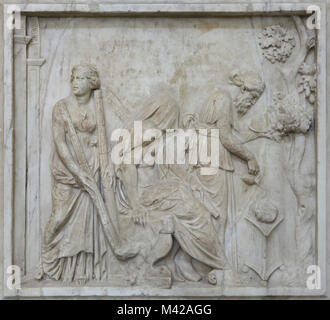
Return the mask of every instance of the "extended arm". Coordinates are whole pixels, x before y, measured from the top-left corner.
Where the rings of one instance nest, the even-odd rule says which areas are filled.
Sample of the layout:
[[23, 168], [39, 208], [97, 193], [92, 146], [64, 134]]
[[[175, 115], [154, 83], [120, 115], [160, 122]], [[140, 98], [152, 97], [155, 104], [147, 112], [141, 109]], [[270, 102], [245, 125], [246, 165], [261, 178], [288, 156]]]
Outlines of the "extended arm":
[[224, 147], [231, 153], [235, 155], [243, 160], [247, 162], [248, 168], [250, 174], [257, 174], [259, 171], [259, 167], [253, 153], [251, 153], [239, 139], [233, 135], [232, 130], [232, 116], [231, 101], [228, 99], [227, 101], [223, 101], [222, 106], [218, 105], [217, 107], [219, 111], [219, 117], [217, 122], [217, 126], [219, 130], [219, 134], [220, 140]]

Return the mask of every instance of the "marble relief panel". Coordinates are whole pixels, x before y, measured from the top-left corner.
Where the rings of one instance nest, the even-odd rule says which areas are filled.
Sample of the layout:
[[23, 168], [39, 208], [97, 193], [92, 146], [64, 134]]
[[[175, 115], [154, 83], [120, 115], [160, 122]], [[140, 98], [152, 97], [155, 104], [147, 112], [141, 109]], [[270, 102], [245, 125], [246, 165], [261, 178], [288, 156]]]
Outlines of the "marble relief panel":
[[317, 94], [316, 33], [305, 26], [306, 18], [293, 15], [272, 17], [65, 17], [42, 17], [30, 16], [23, 19], [24, 30], [15, 31], [15, 58], [16, 108], [22, 107], [22, 113], [16, 113], [16, 132], [26, 131], [26, 139], [18, 136], [15, 152], [23, 154], [16, 161], [15, 191], [14, 262], [23, 269], [25, 287], [83, 288], [102, 287], [128, 289], [145, 288], [186, 296], [189, 290], [202, 288], [219, 296], [226, 290], [281, 289], [285, 288], [306, 289], [307, 267], [316, 264], [317, 255], [316, 152], [315, 115], [317, 111]]

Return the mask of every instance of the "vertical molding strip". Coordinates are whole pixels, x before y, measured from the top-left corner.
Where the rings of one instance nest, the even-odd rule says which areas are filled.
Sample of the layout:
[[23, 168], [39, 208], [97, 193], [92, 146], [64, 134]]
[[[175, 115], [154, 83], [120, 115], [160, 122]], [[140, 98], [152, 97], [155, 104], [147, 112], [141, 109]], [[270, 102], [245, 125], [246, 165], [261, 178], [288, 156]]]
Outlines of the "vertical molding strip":
[[4, 169], [3, 173], [4, 191], [3, 199], [4, 203], [3, 214], [4, 212], [4, 238], [3, 247], [4, 257], [3, 263], [4, 280], [3, 282], [4, 286], [3, 291], [5, 296], [15, 296], [16, 294], [15, 290], [10, 290], [7, 286], [7, 278], [8, 280], [7, 268], [13, 264], [13, 243], [12, 239], [13, 233], [13, 212], [14, 190], [13, 186], [14, 182], [14, 173], [13, 169], [14, 161], [14, 129], [13, 86], [13, 38], [13, 30], [7, 27], [7, 21], [8, 17], [7, 10], [7, 5], [4, 5], [4, 141], [3, 145], [4, 153]]
[[28, 20], [28, 29], [32, 38], [28, 48], [27, 71], [27, 135], [26, 139], [27, 143], [27, 177], [26, 200], [26, 210], [27, 214], [26, 229], [26, 271], [29, 278], [34, 276], [37, 271], [40, 264], [41, 254], [40, 214], [40, 138], [41, 134], [40, 129], [40, 103], [39, 99], [40, 91], [40, 68], [43, 64], [45, 60], [40, 58], [40, 45], [39, 24], [38, 17], [30, 17]]
[[327, 266], [326, 260], [327, 236], [327, 196], [326, 192], [327, 184], [327, 136], [326, 85], [327, 76], [326, 73], [326, 67], [323, 65], [326, 61], [326, 52], [327, 48], [326, 43], [326, 18], [326, 4], [316, 4], [320, 7], [321, 18], [320, 16], [321, 25], [319, 30], [316, 30], [317, 34], [316, 52], [317, 56], [316, 61], [319, 73], [317, 79], [317, 110], [316, 147], [317, 159], [316, 163], [317, 189], [316, 195], [317, 199], [317, 218], [316, 241], [316, 252], [317, 264], [320, 268], [321, 274], [321, 286], [320, 291], [326, 294], [326, 288], [327, 282], [326, 278]]
[[22, 274], [25, 274], [25, 266], [26, 236], [25, 232], [26, 212], [26, 172], [27, 168], [26, 163], [26, 122], [27, 102], [26, 98], [27, 70], [26, 64], [27, 54], [27, 46], [31, 39], [31, 37], [26, 36], [26, 18], [23, 14], [21, 17], [21, 29], [16, 29], [14, 33], [14, 51], [15, 61], [13, 69], [14, 71], [14, 98], [14, 109], [18, 112], [15, 112], [15, 131], [18, 129], [25, 134], [15, 135], [15, 144], [14, 148], [15, 152], [14, 195], [14, 234], [13, 238], [14, 244], [13, 251], [14, 263], [22, 268]]

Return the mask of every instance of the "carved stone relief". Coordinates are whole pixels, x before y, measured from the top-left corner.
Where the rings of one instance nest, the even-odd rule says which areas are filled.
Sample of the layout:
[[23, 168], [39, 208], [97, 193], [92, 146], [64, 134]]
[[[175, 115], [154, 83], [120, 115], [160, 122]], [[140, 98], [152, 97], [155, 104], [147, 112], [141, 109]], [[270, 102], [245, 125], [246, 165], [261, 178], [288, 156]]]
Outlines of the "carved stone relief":
[[[155, 288], [174, 290], [178, 288], [240, 288], [305, 288], [306, 268], [314, 263], [317, 252], [316, 243], [315, 143], [314, 120], [317, 91], [317, 70], [315, 58], [315, 34], [307, 30], [302, 17], [253, 17], [203, 18], [72, 18], [31, 17], [24, 18], [24, 31], [15, 31], [15, 49], [25, 47], [15, 58], [17, 84], [26, 89], [24, 97], [16, 101], [27, 106], [25, 115], [17, 116], [27, 132], [26, 142], [17, 139], [26, 151], [26, 159], [19, 162], [15, 204], [20, 194], [24, 194], [24, 219], [14, 227], [17, 244], [14, 260], [24, 269], [24, 286]], [[169, 144], [175, 149], [175, 157], [183, 149], [181, 162], [171, 162]], [[16, 234], [24, 230], [24, 242]], [[216, 155], [216, 166], [211, 159], [213, 150]]]

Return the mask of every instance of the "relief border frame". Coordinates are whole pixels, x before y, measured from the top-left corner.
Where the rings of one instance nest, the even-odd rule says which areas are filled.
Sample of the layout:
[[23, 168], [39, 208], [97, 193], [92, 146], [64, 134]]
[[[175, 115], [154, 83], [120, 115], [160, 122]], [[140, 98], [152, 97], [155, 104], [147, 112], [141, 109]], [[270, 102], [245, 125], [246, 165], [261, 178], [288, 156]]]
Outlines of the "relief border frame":
[[4, 4], [4, 134], [4, 143], [3, 147], [4, 155], [4, 205], [3, 209], [4, 217], [4, 257], [3, 292], [5, 297], [78, 296], [136, 296], [147, 296], [152, 297], [158, 296], [169, 297], [173, 296], [194, 297], [249, 296], [253, 297], [262, 296], [321, 296], [326, 294], [326, 67], [326, 3], [311, 3], [320, 7], [321, 11], [321, 27], [317, 32], [316, 54], [319, 71], [317, 77], [317, 113], [315, 118], [316, 126], [316, 177], [317, 181], [316, 196], [317, 203], [316, 246], [316, 259], [321, 271], [321, 289], [312, 290], [297, 288], [257, 288], [253, 287], [239, 288], [179, 288], [164, 289], [141, 287], [119, 288], [111, 287], [55, 287], [25, 288], [14, 290], [8, 289], [6, 285], [9, 274], [7, 274], [7, 267], [13, 263], [14, 197], [15, 152], [14, 146], [15, 140], [14, 123], [15, 119], [14, 100], [14, 32], [6, 27], [8, 7], [15, 5], [21, 9], [21, 14], [29, 16], [69, 17], [67, 16], [94, 17], [128, 16], [135, 17], [151, 16], [156, 17], [179, 17], [186, 16], [199, 17], [259, 15], [304, 15], [310, 4], [304, 3], [223, 3], [219, 2], [210, 4], [195, 3], [165, 4], [130, 3], [96, 4]]

